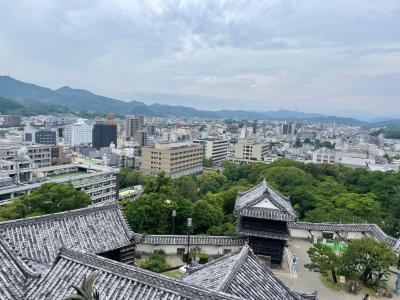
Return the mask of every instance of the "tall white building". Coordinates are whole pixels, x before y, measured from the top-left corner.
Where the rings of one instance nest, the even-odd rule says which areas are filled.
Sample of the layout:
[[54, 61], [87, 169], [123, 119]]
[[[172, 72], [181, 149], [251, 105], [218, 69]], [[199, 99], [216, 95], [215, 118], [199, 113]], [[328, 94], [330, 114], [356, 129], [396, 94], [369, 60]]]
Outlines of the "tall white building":
[[92, 133], [93, 125], [85, 123], [83, 119], [79, 119], [77, 123], [68, 125], [65, 128], [65, 135], [66, 143], [73, 147], [74, 146], [85, 144], [91, 144], [92, 142]]
[[212, 162], [215, 164], [219, 163], [227, 159], [228, 147], [228, 140], [224, 139], [219, 139], [207, 138], [209, 139], [204, 139], [194, 140], [193, 143], [203, 145], [204, 153], [204, 157], [208, 159], [212, 159]]

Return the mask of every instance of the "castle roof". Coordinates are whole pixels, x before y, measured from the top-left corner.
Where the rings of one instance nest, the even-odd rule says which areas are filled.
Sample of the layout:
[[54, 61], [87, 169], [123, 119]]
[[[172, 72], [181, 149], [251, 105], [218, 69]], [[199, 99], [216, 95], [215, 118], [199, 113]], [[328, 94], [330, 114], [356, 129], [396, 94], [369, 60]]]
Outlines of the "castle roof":
[[84, 278], [92, 274], [96, 274], [96, 279], [93, 289], [100, 293], [100, 298], [105, 300], [110, 299], [116, 300], [131, 299], [139, 299], [143, 300], [152, 299], [178, 299], [182, 300], [195, 299], [226, 300], [239, 298], [221, 292], [208, 290], [152, 272], [95, 255], [62, 248], [59, 255], [55, 261], [49, 272], [31, 287], [25, 296], [24, 300], [61, 300], [65, 297], [74, 293], [72, 285], [80, 286]]
[[289, 288], [274, 275], [270, 269], [263, 265], [247, 244], [240, 249], [204, 265], [190, 269], [189, 274], [182, 281], [215, 291], [224, 292], [244, 299], [255, 300], [278, 300], [282, 299], [291, 300], [316, 299], [316, 293], [309, 294], [299, 293]]
[[284, 196], [269, 186], [264, 179], [259, 185], [243, 193], [238, 193], [237, 200], [236, 198], [234, 213], [240, 216], [283, 221], [296, 221], [296, 215], [288, 198]]
[[62, 246], [90, 253], [102, 253], [130, 245], [133, 233], [130, 229], [118, 204], [115, 202], [104, 205], [96, 205], [76, 210], [30, 218], [1, 222], [0, 225], [0, 236], [7, 246], [24, 259], [34, 264], [47, 268], [54, 260]]

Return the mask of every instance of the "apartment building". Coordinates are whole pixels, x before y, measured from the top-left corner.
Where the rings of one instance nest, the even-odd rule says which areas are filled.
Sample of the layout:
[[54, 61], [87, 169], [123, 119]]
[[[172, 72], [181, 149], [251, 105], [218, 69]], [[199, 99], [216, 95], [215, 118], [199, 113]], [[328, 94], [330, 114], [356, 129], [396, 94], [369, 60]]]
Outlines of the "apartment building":
[[72, 147], [74, 147], [80, 145], [87, 145], [92, 143], [92, 137], [93, 125], [85, 123], [81, 118], [77, 123], [65, 126], [65, 139], [66, 143]]
[[132, 138], [134, 137], [136, 132], [140, 130], [140, 119], [134, 116], [127, 116], [125, 119], [125, 130], [126, 138]]
[[206, 138], [208, 139], [204, 139], [194, 140], [193, 143], [195, 144], [199, 144], [203, 146], [203, 151], [204, 157], [208, 159], [212, 159], [213, 164], [217, 164], [227, 159], [228, 147], [228, 140], [224, 139], [218, 139]]
[[266, 157], [268, 153], [269, 147], [268, 149], [268, 144], [260, 142], [255, 141], [257, 140], [249, 139], [239, 139], [236, 145], [235, 146], [234, 154], [234, 158], [237, 159], [244, 161], [248, 160], [251, 161], [263, 161], [264, 157]]
[[201, 172], [203, 168], [202, 166], [203, 150], [202, 145], [195, 144], [191, 141], [184, 141], [186, 142], [163, 143], [156, 143], [154, 146], [142, 148], [142, 163], [140, 168], [145, 175], [155, 175], [162, 171], [164, 171], [169, 176], [173, 178], [177, 178], [181, 176]]
[[8, 144], [4, 144], [0, 146], [0, 160], [15, 161], [19, 156], [18, 152], [24, 152], [24, 155], [28, 156], [34, 165], [38, 167], [46, 167], [51, 166], [51, 151], [52, 145], [22, 145]]

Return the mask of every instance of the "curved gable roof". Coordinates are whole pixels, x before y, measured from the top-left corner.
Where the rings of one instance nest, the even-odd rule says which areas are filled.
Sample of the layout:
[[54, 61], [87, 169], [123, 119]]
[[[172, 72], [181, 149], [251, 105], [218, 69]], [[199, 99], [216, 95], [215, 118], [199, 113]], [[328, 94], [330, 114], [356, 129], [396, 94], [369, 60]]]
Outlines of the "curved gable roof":
[[215, 300], [220, 300], [239, 299], [236, 297], [218, 292], [206, 290], [202, 288], [189, 285], [181, 281], [177, 280], [155, 273], [98, 256], [62, 248], [57, 259], [48, 273], [29, 290], [24, 299], [27, 300], [61, 300], [65, 297], [74, 293], [71, 285], [79, 286], [84, 278], [92, 274], [96, 274], [96, 280], [93, 289], [100, 293], [100, 298], [106, 300], [110, 299], [114, 300], [137, 299], [145, 300], [156, 299], [175, 299], [186, 300], [190, 299]]
[[316, 299], [316, 294], [302, 294], [290, 289], [282, 282], [267, 268], [263, 265], [252, 251], [247, 244], [239, 250], [217, 259], [205, 265], [193, 268], [188, 276], [184, 277], [183, 281], [195, 285], [237, 296], [244, 299], [257, 300], [279, 300], [283, 299], [288, 300]]
[[239, 215], [257, 218], [278, 220], [291, 221], [296, 221], [296, 215], [291, 205], [290, 200], [271, 187], [264, 179], [260, 184], [247, 191], [242, 193], [238, 193], [237, 199], [236, 199], [234, 212]]
[[4, 241], [26, 260], [39, 263], [40, 264], [49, 265], [57, 255], [61, 247], [65, 246], [85, 252], [94, 253], [101, 253], [130, 245], [133, 233], [130, 229], [118, 204], [115, 202], [110, 204], [99, 206], [90, 206], [86, 208], [70, 211], [31, 218], [9, 221], [0, 223], [0, 236], [2, 236]]
[[22, 297], [28, 284], [33, 281], [37, 279], [39, 276], [17, 256], [8, 247], [0, 238], [0, 299], [7, 300], [22, 299]]

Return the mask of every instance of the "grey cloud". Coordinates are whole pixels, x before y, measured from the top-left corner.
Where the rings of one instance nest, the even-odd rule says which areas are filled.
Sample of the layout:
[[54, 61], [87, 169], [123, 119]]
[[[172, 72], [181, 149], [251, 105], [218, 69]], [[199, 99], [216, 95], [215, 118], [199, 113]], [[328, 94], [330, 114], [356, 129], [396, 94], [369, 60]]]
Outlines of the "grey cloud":
[[[366, 97], [379, 97], [381, 102], [393, 103], [393, 97], [400, 97], [400, 91], [396, 84], [400, 70], [400, 37], [397, 32], [400, 27], [400, 5], [398, 1], [351, 0], [325, 1], [321, 0], [305, 1], [286, 0], [278, 1], [213, 1], [197, 0], [133, 1], [128, 0], [76, 1], [12, 1], [0, 0], [0, 72], [11, 72], [15, 77], [53, 87], [69, 84], [110, 95], [128, 95], [135, 90], [162, 93], [194, 94], [231, 99], [222, 102], [225, 108], [240, 106], [243, 98], [251, 109], [291, 108], [312, 110], [325, 100], [334, 103], [331, 107], [345, 104], [344, 98], [372, 112], [376, 110]], [[167, 99], [173, 104], [173, 96]]]

